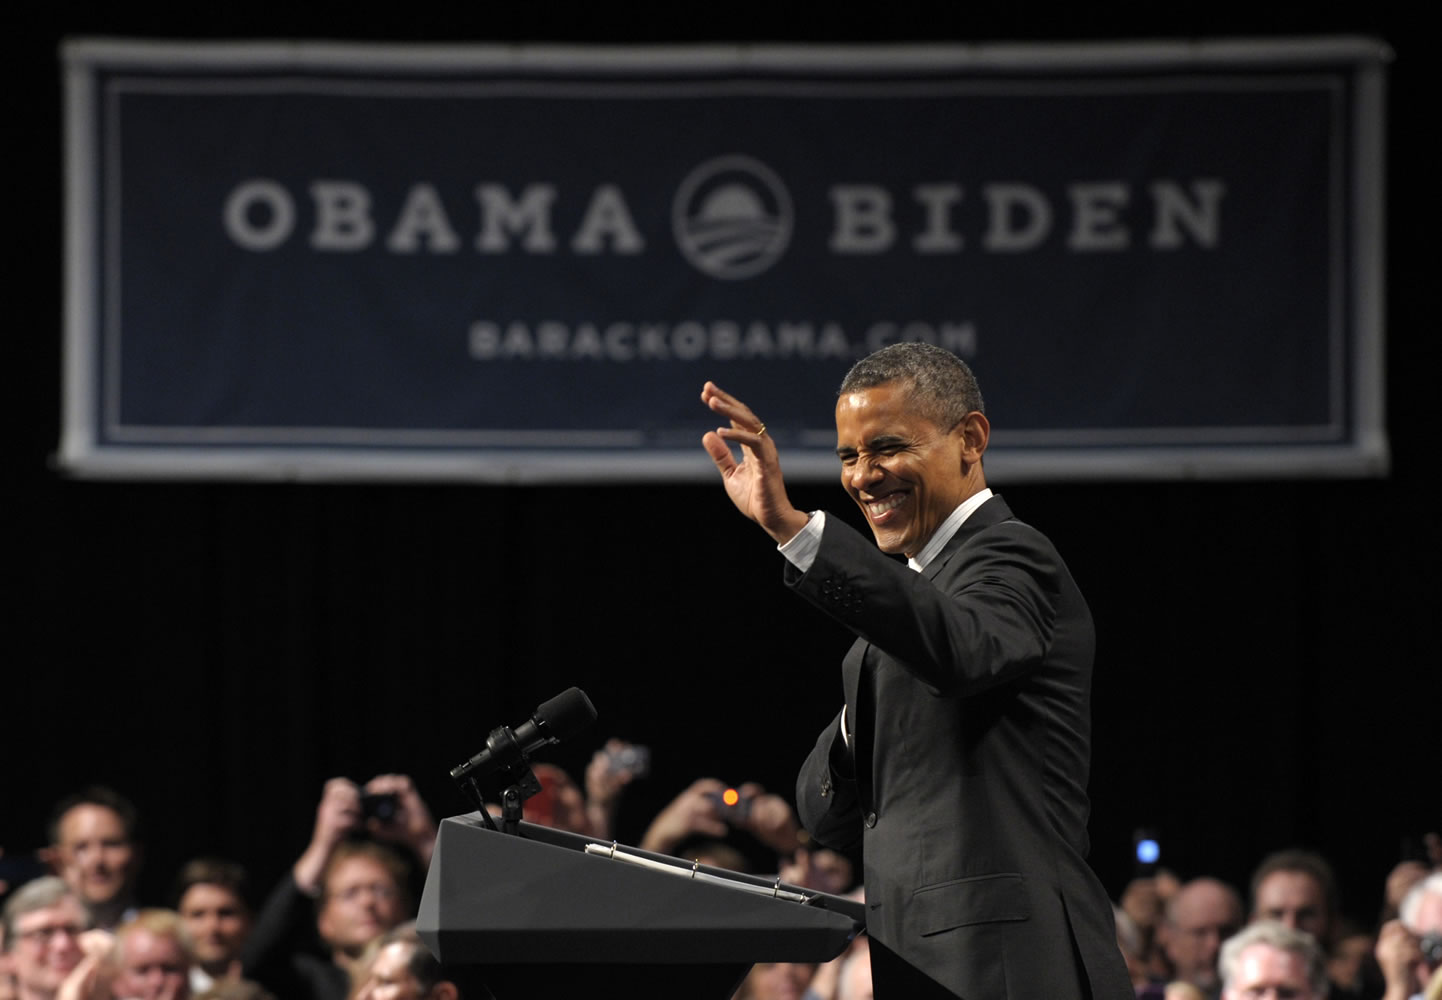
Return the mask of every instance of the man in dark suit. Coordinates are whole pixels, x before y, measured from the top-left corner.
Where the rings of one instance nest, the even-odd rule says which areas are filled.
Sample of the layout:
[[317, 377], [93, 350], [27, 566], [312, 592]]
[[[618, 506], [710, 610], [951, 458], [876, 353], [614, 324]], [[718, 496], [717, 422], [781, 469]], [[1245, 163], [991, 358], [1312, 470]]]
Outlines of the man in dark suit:
[[[884, 1000], [951, 996], [974, 1000], [1124, 1000], [1134, 995], [1116, 940], [1110, 902], [1085, 861], [1093, 630], [1088, 608], [1055, 548], [987, 489], [981, 463], [990, 435], [979, 390], [968, 367], [948, 352], [925, 344], [897, 344], [860, 361], [844, 379], [835, 411], [842, 484], [861, 509], [876, 540], [875, 547], [837, 519], [796, 510], [787, 499], [776, 450], [761, 420], [740, 401], [707, 382], [702, 401], [731, 423], [702, 439], [737, 507], [774, 537], [787, 559], [787, 585], [859, 636], [843, 664], [845, 707], [821, 735], [797, 782], [800, 817], [819, 842], [844, 850], [864, 845], [865, 883], [876, 995]], [[729, 449], [733, 441], [744, 451], [739, 463]]]

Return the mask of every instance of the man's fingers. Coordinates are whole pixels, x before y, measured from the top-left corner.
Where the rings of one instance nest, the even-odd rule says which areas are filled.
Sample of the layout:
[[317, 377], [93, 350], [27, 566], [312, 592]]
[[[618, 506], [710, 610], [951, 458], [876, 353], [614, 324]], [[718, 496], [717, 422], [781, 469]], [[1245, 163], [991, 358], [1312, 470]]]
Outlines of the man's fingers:
[[728, 445], [717, 432], [709, 432], [703, 436], [703, 446], [715, 463], [723, 476], [727, 475], [738, 465]]
[[711, 382], [707, 382], [702, 393], [702, 400], [714, 411], [730, 419], [734, 426], [754, 431], [759, 430], [763, 425], [749, 407]]

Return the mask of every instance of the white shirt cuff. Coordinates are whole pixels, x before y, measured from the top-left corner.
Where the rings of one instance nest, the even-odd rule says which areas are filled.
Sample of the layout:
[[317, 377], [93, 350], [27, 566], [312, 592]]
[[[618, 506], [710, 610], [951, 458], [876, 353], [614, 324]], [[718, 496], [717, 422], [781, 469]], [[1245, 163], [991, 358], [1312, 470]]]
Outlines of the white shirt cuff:
[[825, 511], [814, 511], [810, 515], [808, 522], [793, 538], [777, 548], [800, 572], [807, 572], [814, 562], [819, 549], [825, 522]]

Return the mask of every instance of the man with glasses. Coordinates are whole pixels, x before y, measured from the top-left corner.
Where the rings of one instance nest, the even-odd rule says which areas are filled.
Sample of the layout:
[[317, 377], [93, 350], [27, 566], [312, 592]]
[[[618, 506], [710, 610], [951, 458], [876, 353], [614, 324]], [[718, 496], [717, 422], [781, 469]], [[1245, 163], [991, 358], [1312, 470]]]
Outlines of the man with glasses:
[[89, 926], [89, 915], [80, 900], [60, 877], [47, 876], [34, 880], [17, 890], [6, 903], [3, 916], [5, 958], [15, 981], [17, 1000], [53, 1000], [62, 982], [85, 956], [78, 938]]
[[[413, 915], [406, 861], [379, 839], [407, 848], [421, 866], [427, 865], [434, 845], [435, 824], [408, 777], [384, 774], [361, 787], [343, 777], [327, 781], [318, 809], [311, 842], [261, 910], [241, 957], [245, 977], [258, 981], [282, 1000], [345, 1000], [350, 990], [352, 974], [368, 944]], [[323, 950], [319, 952], [308, 945], [318, 934]], [[378, 799], [385, 804], [378, 816], [372, 804]], [[377, 839], [355, 839], [366, 834]]]

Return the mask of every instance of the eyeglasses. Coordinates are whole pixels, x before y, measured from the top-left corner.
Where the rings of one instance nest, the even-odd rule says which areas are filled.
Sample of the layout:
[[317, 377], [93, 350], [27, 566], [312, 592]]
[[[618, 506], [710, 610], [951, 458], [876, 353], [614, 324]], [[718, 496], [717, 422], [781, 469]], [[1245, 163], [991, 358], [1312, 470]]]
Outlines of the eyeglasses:
[[60, 934], [72, 939], [78, 937], [85, 929], [77, 924], [58, 924], [49, 926], [39, 927], [17, 932], [17, 938], [32, 945], [45, 945], [53, 935]]
[[380, 901], [391, 901], [398, 898], [399, 892], [395, 887], [377, 883], [348, 886], [333, 893], [335, 897], [347, 902], [356, 901], [366, 894], [370, 894]]

